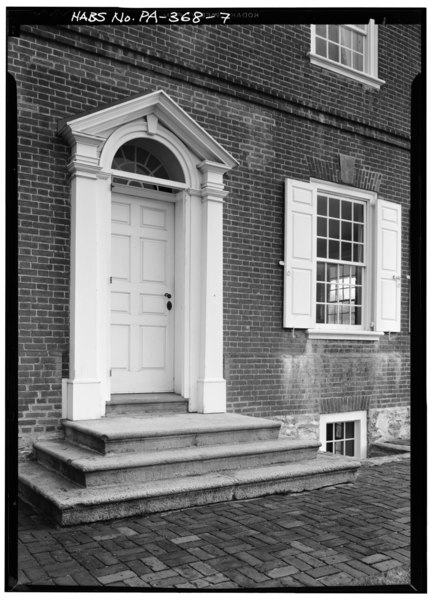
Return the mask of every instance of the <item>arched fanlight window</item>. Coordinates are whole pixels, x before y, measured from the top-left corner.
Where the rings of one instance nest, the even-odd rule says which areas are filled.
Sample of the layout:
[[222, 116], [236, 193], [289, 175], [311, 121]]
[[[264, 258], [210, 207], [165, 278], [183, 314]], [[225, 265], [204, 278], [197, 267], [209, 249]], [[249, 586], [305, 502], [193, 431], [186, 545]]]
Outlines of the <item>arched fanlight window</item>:
[[[112, 168], [119, 171], [143, 175], [160, 179], [165, 179], [184, 182], [184, 175], [178, 160], [170, 150], [162, 144], [153, 140], [139, 138], [130, 141], [120, 147], [115, 154], [112, 164]], [[136, 187], [147, 187], [167, 191], [166, 187], [162, 187], [157, 184], [149, 184], [128, 178], [115, 176], [113, 182]]]

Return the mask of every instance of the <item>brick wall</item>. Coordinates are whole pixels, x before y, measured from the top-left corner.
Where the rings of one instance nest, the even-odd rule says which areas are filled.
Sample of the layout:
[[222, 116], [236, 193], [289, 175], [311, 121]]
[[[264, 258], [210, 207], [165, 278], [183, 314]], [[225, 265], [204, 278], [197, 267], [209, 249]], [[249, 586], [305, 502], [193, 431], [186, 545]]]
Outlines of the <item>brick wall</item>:
[[[228, 389], [228, 410], [263, 416], [319, 412], [320, 401], [347, 403], [367, 400], [370, 407], [406, 406], [409, 402], [408, 276], [409, 272], [409, 149], [410, 83], [419, 70], [419, 38], [415, 26], [390, 25], [380, 28], [380, 76], [387, 82], [380, 92], [371, 92], [359, 84], [310, 65], [306, 55], [309, 43], [308, 26], [187, 27], [71, 27], [67, 28], [23, 27], [20, 38], [9, 39], [9, 64], [18, 88], [20, 352], [19, 413], [23, 438], [57, 433], [61, 411], [61, 376], [67, 376], [70, 211], [67, 175], [68, 147], [56, 134], [58, 120], [135, 94], [163, 89], [240, 161], [240, 166], [226, 177], [229, 192], [224, 211], [224, 366]], [[355, 157], [359, 168], [380, 173], [380, 196], [403, 205], [402, 332], [375, 342], [348, 342], [308, 340], [303, 331], [282, 330], [282, 270], [278, 263], [283, 259], [284, 178], [308, 179], [313, 173], [313, 164], [338, 162], [339, 152]]]

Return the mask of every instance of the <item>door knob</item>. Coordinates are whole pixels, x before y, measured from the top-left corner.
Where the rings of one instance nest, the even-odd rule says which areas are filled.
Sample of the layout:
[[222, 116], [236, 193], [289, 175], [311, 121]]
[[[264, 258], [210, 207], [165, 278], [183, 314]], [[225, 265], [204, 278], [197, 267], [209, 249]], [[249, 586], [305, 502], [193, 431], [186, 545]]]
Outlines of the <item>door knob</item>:
[[169, 299], [171, 299], [172, 295], [169, 293], [165, 293], [164, 296]]

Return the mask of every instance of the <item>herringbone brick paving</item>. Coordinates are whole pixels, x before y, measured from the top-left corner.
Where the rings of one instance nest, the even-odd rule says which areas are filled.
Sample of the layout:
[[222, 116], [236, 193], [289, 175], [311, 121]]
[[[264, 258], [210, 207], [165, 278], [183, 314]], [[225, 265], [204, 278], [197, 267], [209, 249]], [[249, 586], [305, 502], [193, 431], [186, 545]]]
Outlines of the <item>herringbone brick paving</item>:
[[366, 585], [394, 569], [408, 572], [410, 560], [410, 468], [408, 458], [377, 464], [365, 462], [355, 483], [291, 495], [278, 495], [243, 501], [235, 501], [158, 514], [63, 528], [58, 527], [34, 512], [28, 505], [21, 503], [19, 522], [19, 573], [17, 589], [32, 589], [34, 585], [97, 588], [108, 586], [128, 588], [205, 589], [285, 588], [311, 586], [349, 586]]

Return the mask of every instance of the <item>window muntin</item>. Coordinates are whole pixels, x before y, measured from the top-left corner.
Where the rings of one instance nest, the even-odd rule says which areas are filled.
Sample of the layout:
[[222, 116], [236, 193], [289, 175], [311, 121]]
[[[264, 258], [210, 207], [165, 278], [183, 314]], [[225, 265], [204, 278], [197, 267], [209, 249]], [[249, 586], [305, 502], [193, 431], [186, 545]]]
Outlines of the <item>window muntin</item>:
[[317, 199], [317, 242], [316, 246], [317, 264], [316, 295], [316, 324], [323, 325], [361, 326], [363, 322], [363, 313], [365, 270], [365, 203], [328, 194], [319, 193]]
[[367, 71], [366, 55], [367, 41], [367, 34], [366, 25], [316, 25], [315, 34], [315, 50], [316, 54], [334, 62], [341, 64], [356, 71], [363, 72]]

